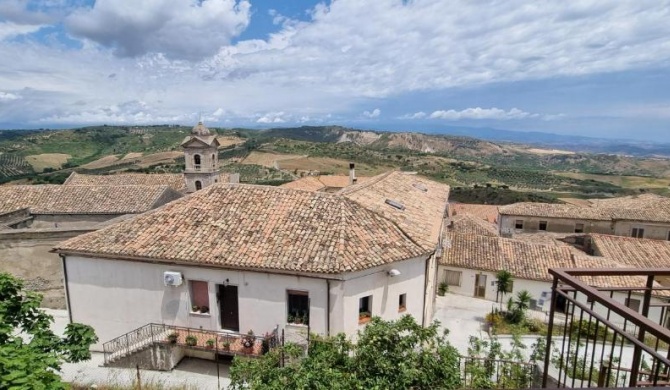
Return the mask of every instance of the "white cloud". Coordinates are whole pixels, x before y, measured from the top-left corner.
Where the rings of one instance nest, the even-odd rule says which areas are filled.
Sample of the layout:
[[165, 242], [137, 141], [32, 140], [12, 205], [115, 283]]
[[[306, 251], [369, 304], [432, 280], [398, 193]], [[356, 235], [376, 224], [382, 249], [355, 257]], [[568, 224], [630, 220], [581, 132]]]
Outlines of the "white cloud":
[[[139, 113], [121, 111], [109, 116], [103, 110], [130, 101], [146, 102], [145, 114], [155, 118], [184, 118], [197, 121], [197, 112], [217, 113], [221, 106], [228, 111], [212, 117], [227, 118], [234, 116], [251, 120], [289, 120], [304, 117], [314, 121], [326, 114], [356, 116], [370, 106], [371, 98], [393, 98], [411, 93], [421, 99], [421, 92], [478, 86], [484, 84], [665, 67], [670, 61], [670, 0], [605, 2], [596, 0], [532, 3], [520, 0], [475, 2], [465, 0], [379, 1], [341, 0], [317, 5], [311, 12], [311, 20], [299, 22], [274, 13], [279, 31], [266, 38], [230, 43], [251, 21], [249, 1], [219, 0], [189, 1], [155, 0], [98, 0], [93, 7], [80, 8], [65, 19], [69, 29], [84, 41], [82, 50], [1, 39], [35, 31], [36, 25], [0, 23], [0, 54], [12, 61], [0, 61], [0, 86], [6, 91], [20, 91], [21, 100], [2, 100], [0, 118], [28, 124], [51, 117], [86, 121], [96, 117], [111, 123], [111, 118], [132, 121]], [[464, 117], [561, 119], [557, 116], [493, 108], [472, 112], [449, 110], [437, 116]], [[12, 20], [27, 21], [34, 16], [15, 12]], [[407, 119], [428, 118], [428, 111], [410, 114]], [[256, 115], [256, 113], [283, 113], [279, 116]]]
[[507, 111], [497, 108], [485, 108], [477, 107], [475, 108], [468, 108], [458, 111], [452, 109], [435, 111], [430, 114], [429, 118], [436, 119], [454, 120], [471, 119], [482, 119], [505, 120], [518, 119], [535, 118], [540, 116], [537, 114], [532, 114], [521, 110], [517, 108], [513, 108]]
[[115, 53], [121, 56], [138, 56], [148, 53], [162, 53], [171, 58], [196, 60], [215, 54], [223, 46], [228, 44], [247, 27], [250, 19], [250, 3], [245, 0], [203, 0], [199, 2], [163, 0], [142, 1], [130, 0], [97, 0], [92, 8], [80, 9], [67, 18], [67, 25], [73, 34], [115, 48]]
[[0, 22], [0, 41], [8, 38], [12, 38], [20, 35], [29, 34], [39, 30], [44, 26], [38, 25], [24, 25], [18, 24], [11, 22]]
[[406, 114], [399, 117], [397, 118], [400, 119], [421, 119], [426, 117], [428, 115], [424, 112], [422, 111], [411, 114]]
[[363, 115], [368, 118], [376, 118], [380, 116], [381, 114], [381, 110], [377, 108], [375, 108], [375, 109], [371, 111], [367, 111], [367, 110], [363, 112]]
[[285, 114], [284, 112], [270, 112], [263, 115], [255, 121], [258, 123], [268, 124], [273, 123], [283, 123], [287, 121], [288, 120], [284, 118]]
[[21, 97], [18, 95], [12, 93], [0, 91], [0, 102], [3, 101], [7, 101], [20, 99]]

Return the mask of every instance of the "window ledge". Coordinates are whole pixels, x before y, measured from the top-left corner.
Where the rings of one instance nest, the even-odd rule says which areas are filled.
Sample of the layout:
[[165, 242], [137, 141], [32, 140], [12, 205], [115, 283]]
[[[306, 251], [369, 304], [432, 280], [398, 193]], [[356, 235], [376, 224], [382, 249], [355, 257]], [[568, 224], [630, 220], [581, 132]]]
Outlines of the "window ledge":
[[404, 307], [399, 307], [398, 311], [399, 313], [406, 312], [407, 310], [407, 308], [403, 306]]
[[211, 313], [207, 313], [193, 312], [189, 312], [189, 315], [197, 317], [211, 317]]
[[364, 317], [359, 317], [359, 322], [358, 320], [359, 325], [361, 324], [365, 324], [369, 322], [371, 320], [371, 316], [368, 316]]
[[306, 328], [309, 326], [306, 324], [299, 323], [301, 324], [295, 323], [289, 323], [287, 322], [286, 326], [300, 328]]

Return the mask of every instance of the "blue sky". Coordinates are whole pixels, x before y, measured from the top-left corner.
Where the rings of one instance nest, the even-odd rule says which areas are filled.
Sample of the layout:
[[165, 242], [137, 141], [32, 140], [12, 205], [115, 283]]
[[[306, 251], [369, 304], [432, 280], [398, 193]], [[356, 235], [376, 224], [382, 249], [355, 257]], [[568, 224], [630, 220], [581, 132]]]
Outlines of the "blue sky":
[[596, 0], [531, 2], [516, 0], [374, 0], [339, 0], [323, 2], [309, 0], [1, 0], [0, 9], [0, 128], [68, 127], [95, 124], [193, 124], [201, 115], [208, 125], [257, 127], [332, 124], [373, 129], [433, 131], [448, 127], [482, 127], [670, 142], [670, 0]]

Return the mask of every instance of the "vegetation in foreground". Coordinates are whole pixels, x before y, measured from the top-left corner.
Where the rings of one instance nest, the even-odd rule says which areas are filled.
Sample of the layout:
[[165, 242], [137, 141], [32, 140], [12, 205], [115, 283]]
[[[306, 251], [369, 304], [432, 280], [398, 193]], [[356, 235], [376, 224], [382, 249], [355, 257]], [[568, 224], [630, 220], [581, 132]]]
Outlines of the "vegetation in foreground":
[[49, 328], [54, 319], [38, 308], [43, 296], [25, 289], [22, 281], [6, 273], [0, 273], [0, 388], [4, 389], [21, 390], [46, 389], [50, 390], [67, 389], [68, 387], [57, 374], [63, 362], [78, 362], [90, 359], [90, 346], [98, 340], [91, 326], [74, 323], [68, 324], [63, 337], [56, 336]]
[[378, 389], [401, 390], [480, 388], [526, 388], [532, 379], [533, 364], [538, 357], [543, 357], [542, 351], [537, 349], [541, 342], [532, 351], [530, 361], [526, 361], [522, 350], [526, 348], [516, 336], [511, 349], [505, 351], [495, 337], [491, 342], [481, 340], [475, 337], [471, 338], [467, 357], [460, 356], [458, 352], [446, 339], [447, 331], [440, 332], [437, 321], [425, 329], [408, 315], [396, 321], [384, 321], [377, 317], [373, 318], [359, 334], [357, 343], [350, 342], [343, 334], [325, 338], [313, 336], [308, 353], [293, 343], [273, 350], [259, 359], [236, 357], [230, 371], [231, 389]]

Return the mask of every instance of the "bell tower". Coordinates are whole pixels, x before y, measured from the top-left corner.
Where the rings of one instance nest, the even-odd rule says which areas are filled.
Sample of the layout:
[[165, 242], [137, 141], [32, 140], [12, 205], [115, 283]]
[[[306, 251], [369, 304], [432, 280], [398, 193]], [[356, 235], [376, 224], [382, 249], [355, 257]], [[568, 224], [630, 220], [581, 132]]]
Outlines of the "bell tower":
[[184, 151], [185, 163], [184, 177], [188, 193], [191, 193], [211, 185], [219, 182], [218, 153], [219, 144], [216, 138], [200, 120], [199, 122], [192, 130], [190, 135], [185, 138], [181, 145]]

